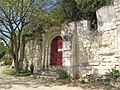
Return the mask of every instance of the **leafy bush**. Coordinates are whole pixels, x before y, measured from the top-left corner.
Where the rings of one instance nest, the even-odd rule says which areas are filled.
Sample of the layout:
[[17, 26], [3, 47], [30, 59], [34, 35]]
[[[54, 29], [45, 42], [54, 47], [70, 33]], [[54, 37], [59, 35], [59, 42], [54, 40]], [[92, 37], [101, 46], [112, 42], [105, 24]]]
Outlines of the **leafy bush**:
[[23, 70], [25, 69], [21, 70], [19, 74], [16, 75], [18, 76], [30, 76], [31, 75], [31, 71], [29, 70]]
[[116, 81], [119, 76], [120, 78], [120, 71], [115, 68], [111, 68], [113, 69], [109, 70], [108, 77], [110, 80], [111, 81], [115, 82]]
[[110, 79], [108, 77], [107, 79], [103, 79], [101, 82], [101, 84], [105, 85], [109, 85], [110, 83]]
[[71, 76], [69, 74], [68, 76], [64, 81], [65, 84], [70, 83], [71, 83]]
[[68, 78], [68, 74], [65, 70], [61, 69], [57, 70], [56, 71], [57, 76], [58, 74], [58, 78], [63, 79], [64, 79]]
[[63, 83], [66, 84], [71, 82], [71, 77], [66, 71], [62, 69], [58, 69], [57, 71], [56, 69], [56, 74], [57, 74], [59, 79], [63, 79]]

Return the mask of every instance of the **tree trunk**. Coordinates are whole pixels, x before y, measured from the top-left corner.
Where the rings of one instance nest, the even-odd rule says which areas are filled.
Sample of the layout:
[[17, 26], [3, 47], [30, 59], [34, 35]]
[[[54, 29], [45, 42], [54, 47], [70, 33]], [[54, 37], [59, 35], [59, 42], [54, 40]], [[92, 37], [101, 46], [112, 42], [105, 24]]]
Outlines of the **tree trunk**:
[[17, 59], [17, 56], [14, 52], [14, 47], [13, 49], [14, 46], [12, 41], [11, 43], [11, 51], [14, 64], [15, 71], [18, 73], [19, 73], [19, 67], [18, 63], [19, 63]]
[[14, 29], [12, 32], [13, 35], [11, 37], [11, 51], [14, 63], [14, 65], [16, 73], [19, 73], [20, 72], [18, 58], [18, 50], [17, 43], [17, 39]]
[[18, 54], [18, 48], [19, 48], [17, 44], [17, 40], [16, 33], [14, 39], [15, 43], [14, 41], [15, 49], [15, 63], [16, 71], [18, 74], [20, 70], [19, 67]]
[[15, 69], [16, 73], [19, 73], [20, 72], [18, 59], [17, 57], [19, 56], [14, 54], [14, 61]]
[[25, 36], [22, 36], [21, 42], [20, 45], [19, 58], [19, 64], [20, 70], [23, 69], [23, 63], [24, 57], [25, 45]]

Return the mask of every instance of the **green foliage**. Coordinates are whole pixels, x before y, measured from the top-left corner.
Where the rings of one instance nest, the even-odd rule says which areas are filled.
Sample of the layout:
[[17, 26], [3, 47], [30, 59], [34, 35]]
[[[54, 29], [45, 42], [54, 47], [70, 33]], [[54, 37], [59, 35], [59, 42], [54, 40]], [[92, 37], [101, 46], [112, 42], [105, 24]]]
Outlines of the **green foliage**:
[[65, 80], [64, 78], [64, 83], [67, 84], [72, 82], [71, 79], [72, 79], [70, 75], [69, 74]]
[[15, 76], [16, 74], [17, 73], [13, 70], [11, 69], [7, 69], [3, 71], [3, 73], [11, 76]]
[[10, 48], [9, 48], [6, 46], [5, 46], [3, 42], [0, 42], [0, 62], [3, 62], [3, 65], [11, 65], [12, 61], [10, 55], [9, 56], [10, 52]]
[[0, 42], [0, 63], [2, 61], [6, 61], [8, 59], [8, 55], [6, 54], [9, 54], [10, 50], [7, 46], [5, 46], [3, 42]]
[[106, 85], [110, 85], [111, 81], [113, 83], [117, 82], [117, 78], [120, 77], [120, 71], [115, 68], [113, 68], [110, 70], [109, 71], [107, 74], [106, 79], [102, 79], [98, 81], [100, 84]]
[[65, 79], [69, 77], [68, 73], [64, 70], [63, 69], [59, 69], [55, 71], [57, 72], [56, 73], [60, 79]]
[[0, 42], [0, 53], [3, 53], [5, 51], [5, 47], [3, 42]]
[[16, 63], [14, 63], [15, 65], [15, 69], [16, 69], [15, 71], [19, 73], [19, 60], [18, 62], [19, 52], [22, 45], [20, 45], [21, 43], [22, 32], [24, 31], [27, 24], [31, 21], [32, 21], [33, 18], [31, 17], [33, 16], [32, 11], [34, 10], [33, 1], [34, 0], [0, 0], [0, 15], [1, 13], [0, 18], [0, 37], [7, 45], [9, 41], [10, 43], [10, 47], [9, 45], [10, 51], [10, 52], [13, 58]]
[[[53, 6], [54, 8], [55, 2], [54, 4], [54, 0], [46, 0], [44, 1], [43, 0], [39, 1], [36, 1], [37, 5], [37, 10], [36, 8], [33, 12], [34, 14], [33, 18], [34, 18], [26, 27], [24, 32], [22, 33], [24, 34], [28, 34], [32, 36], [30, 37], [25, 38], [28, 40], [26, 41], [28, 41], [32, 39], [32, 40], [34, 39], [38, 39], [42, 41], [42, 34], [46, 33], [44, 32], [49, 32], [51, 27], [57, 26], [61, 25], [61, 18], [58, 17], [60, 17], [58, 11], [57, 13], [56, 8], [52, 9]], [[46, 6], [42, 9], [40, 8], [44, 6], [41, 6], [41, 3], [44, 3], [45, 4], [42, 4]], [[40, 4], [38, 3], [39, 2], [40, 2]]]
[[63, 69], [59, 69], [55, 71], [58, 76], [59, 79], [62, 79], [62, 83], [66, 84], [71, 83], [71, 79], [72, 79], [70, 75], [64, 70]]
[[111, 84], [110, 83], [110, 79], [108, 78], [106, 79], [101, 80], [100, 84], [107, 85]]
[[73, 21], [83, 20], [84, 19], [91, 20], [91, 22], [92, 28], [96, 28], [97, 23], [96, 16], [96, 10], [97, 10], [102, 7], [108, 5], [112, 4], [112, 1], [114, 0], [60, 0], [59, 3], [59, 11], [58, 11], [61, 17], [62, 18], [63, 18], [62, 20], [70, 22]]
[[[79, 9], [77, 6], [77, 4], [75, 0], [61, 0], [60, 5], [61, 10], [60, 14], [61, 14], [64, 19], [64, 20], [71, 21], [76, 21], [80, 18], [80, 14]], [[63, 14], [64, 15], [62, 15], [62, 14]]]
[[20, 73], [18, 74], [12, 69], [7, 69], [3, 71], [4, 74], [12, 76], [30, 76], [31, 74], [30, 70], [20, 70]]
[[31, 75], [31, 71], [29, 70], [20, 70], [20, 73], [15, 76], [30, 76]]
[[111, 81], [116, 81], [119, 76], [120, 78], [120, 71], [115, 68], [111, 68], [113, 69], [109, 70], [108, 77]]

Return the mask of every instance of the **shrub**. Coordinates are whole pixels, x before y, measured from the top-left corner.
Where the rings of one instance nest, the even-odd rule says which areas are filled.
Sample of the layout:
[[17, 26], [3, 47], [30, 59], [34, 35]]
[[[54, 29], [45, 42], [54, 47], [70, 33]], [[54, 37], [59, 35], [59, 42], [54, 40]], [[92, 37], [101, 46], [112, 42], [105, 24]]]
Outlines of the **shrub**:
[[3, 73], [11, 76], [15, 76], [16, 74], [17, 73], [13, 70], [11, 69], [7, 69], [3, 71]]
[[108, 77], [110, 80], [110, 81], [115, 82], [116, 82], [118, 77], [120, 77], [120, 71], [115, 68], [111, 68], [113, 69], [109, 70]]
[[67, 84], [71, 82], [71, 77], [66, 71], [62, 69], [58, 69], [57, 71], [56, 69], [56, 74], [57, 74], [59, 79], [62, 79], [64, 84]]
[[30, 76], [31, 75], [31, 71], [30, 70], [26, 70], [22, 69], [24, 70], [20, 70], [20, 73], [16, 75], [19, 76]]
[[71, 83], [71, 76], [69, 74], [68, 76], [64, 81], [65, 84], [70, 83]]
[[61, 69], [57, 70], [56, 71], [57, 76], [58, 74], [58, 78], [63, 79], [64, 79], [68, 78], [68, 74], [65, 70]]

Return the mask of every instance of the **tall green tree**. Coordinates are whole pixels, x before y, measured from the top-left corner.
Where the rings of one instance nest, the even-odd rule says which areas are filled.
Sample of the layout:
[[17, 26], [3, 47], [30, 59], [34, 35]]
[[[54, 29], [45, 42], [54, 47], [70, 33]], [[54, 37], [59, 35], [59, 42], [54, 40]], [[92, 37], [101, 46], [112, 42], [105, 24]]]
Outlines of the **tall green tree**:
[[24, 47], [21, 45], [22, 35], [27, 32], [28, 32], [36, 27], [39, 27], [39, 30], [41, 30], [41, 24], [43, 28], [44, 27], [43, 25], [47, 26], [48, 20], [52, 20], [49, 17], [48, 13], [52, 6], [53, 8], [52, 1], [50, 0], [0, 0], [0, 39], [3, 40], [7, 46], [9, 42], [10, 44], [11, 54], [13, 58], [14, 62], [15, 69], [18, 74], [20, 70], [19, 62], [19, 58], [21, 54], [19, 55], [20, 50], [21, 46]]
[[96, 15], [96, 11], [100, 8], [104, 6], [112, 4], [113, 0], [58, 0], [59, 5], [58, 9], [59, 8], [61, 9], [60, 14], [64, 20], [65, 21], [69, 21], [69, 22], [73, 21], [77, 21], [85, 19], [90, 20], [91, 20], [92, 24], [91, 22], [93, 28], [96, 28], [97, 21], [96, 18], [97, 20]]
[[[39, 1], [39, 6], [37, 6], [38, 2], [38, 0], [36, 3], [36, 0], [1, 0], [0, 3], [0, 32], [1, 40], [2, 40], [7, 43], [10, 42], [11, 55], [12, 55], [14, 62], [15, 69], [18, 74], [20, 70], [19, 63], [19, 56], [20, 58], [19, 54], [21, 46], [20, 43], [21, 45], [22, 36], [23, 32], [24, 32], [28, 31], [26, 27], [32, 22], [33, 22], [36, 17], [38, 17], [37, 13], [38, 11], [40, 15], [41, 13], [39, 12], [44, 12], [44, 6], [46, 6], [47, 0], [46, 1], [40, 0]], [[33, 28], [32, 26], [31, 29]], [[1, 38], [4, 37], [6, 38]]]
[[80, 12], [80, 16], [82, 20], [84, 19], [91, 20], [91, 24], [92, 28], [97, 28], [97, 22], [96, 11], [102, 7], [104, 6], [111, 5], [113, 1], [114, 0], [75, 0], [79, 9], [81, 13]]
[[[11, 54], [13, 58], [15, 66], [15, 69], [18, 74], [19, 72], [19, 59], [18, 61], [19, 53], [18, 55], [20, 48], [21, 36], [25, 26], [29, 23], [30, 19], [28, 16], [28, 15], [32, 15], [32, 10], [33, 0], [1, 0], [0, 3], [0, 15], [1, 13], [0, 20], [0, 32], [1, 36], [3, 36], [8, 39], [9, 39], [11, 45], [10, 46], [11, 50]], [[5, 42], [5, 39], [4, 40]]]

